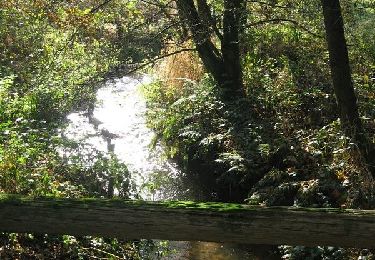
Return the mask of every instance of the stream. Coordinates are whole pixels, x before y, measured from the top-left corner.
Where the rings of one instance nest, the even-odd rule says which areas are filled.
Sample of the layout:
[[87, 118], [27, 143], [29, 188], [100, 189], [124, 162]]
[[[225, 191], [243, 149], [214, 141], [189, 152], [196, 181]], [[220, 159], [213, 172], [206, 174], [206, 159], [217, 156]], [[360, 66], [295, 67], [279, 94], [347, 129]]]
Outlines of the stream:
[[[109, 80], [97, 91], [97, 101], [90, 114], [84, 111], [71, 113], [67, 118], [69, 123], [63, 134], [67, 139], [79, 142], [105, 153], [112, 152], [128, 167], [135, 190], [133, 196], [145, 200], [196, 200], [199, 195], [199, 187], [187, 181], [186, 174], [178, 168], [176, 164], [163, 156], [163, 146], [157, 142], [154, 148], [150, 148], [156, 133], [147, 127], [145, 113], [147, 109], [145, 100], [140, 90], [143, 84], [148, 84], [153, 80], [149, 75], [125, 77]], [[239, 245], [211, 243], [207, 242], [195, 242], [169, 241], [168, 246], [172, 253], [160, 259], [241, 259], [253, 259], [250, 252]], [[159, 259], [161, 258], [155, 255], [146, 258]]]

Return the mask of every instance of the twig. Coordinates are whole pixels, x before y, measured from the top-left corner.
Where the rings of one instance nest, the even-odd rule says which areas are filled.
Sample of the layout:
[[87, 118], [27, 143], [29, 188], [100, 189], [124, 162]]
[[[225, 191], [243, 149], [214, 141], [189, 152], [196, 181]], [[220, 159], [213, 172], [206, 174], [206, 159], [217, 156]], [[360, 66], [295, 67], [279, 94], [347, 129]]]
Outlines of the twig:
[[269, 23], [280, 22], [285, 22], [290, 23], [302, 30], [318, 38], [324, 38], [323, 36], [316, 33], [303, 26], [297, 22], [297, 21], [285, 18], [277, 18], [273, 19], [263, 20], [248, 24], [247, 26], [255, 26]]
[[140, 64], [133, 69], [130, 70], [125, 73], [124, 76], [131, 74], [152, 64], [153, 64], [157, 61], [183, 52], [193, 51], [197, 51], [196, 50], [195, 48], [185, 48], [183, 49], [182, 49], [169, 53], [156, 57], [149, 61], [144, 63]]
[[247, 2], [252, 3], [256, 3], [264, 5], [268, 5], [269, 6], [278, 8], [287, 9], [291, 8], [292, 7], [282, 5], [272, 4], [268, 3], [264, 1], [251, 0], [247, 0]]
[[106, 0], [97, 6], [91, 9], [89, 13], [92, 14], [96, 13], [98, 11], [106, 5], [110, 3], [112, 0]]
[[143, 2], [147, 4], [153, 5], [158, 7], [161, 8], [165, 8], [176, 9], [172, 6], [174, 5], [169, 5], [175, 0], [171, 0], [165, 4], [159, 2], [155, 2], [146, 0], [140, 0]]

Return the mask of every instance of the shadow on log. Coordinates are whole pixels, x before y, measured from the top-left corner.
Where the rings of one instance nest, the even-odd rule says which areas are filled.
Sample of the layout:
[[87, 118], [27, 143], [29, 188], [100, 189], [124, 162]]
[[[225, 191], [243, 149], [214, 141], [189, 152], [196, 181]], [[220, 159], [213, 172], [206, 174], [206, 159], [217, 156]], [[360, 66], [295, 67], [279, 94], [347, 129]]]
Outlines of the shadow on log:
[[311, 246], [322, 245], [364, 248], [375, 248], [375, 243], [373, 239], [375, 232], [375, 211], [328, 209], [316, 209], [284, 207], [275, 207], [269, 208], [236, 204], [216, 203], [212, 202], [206, 203], [173, 201], [169, 202], [154, 202], [94, 199], [67, 199], [45, 198], [31, 198], [12, 195], [0, 195], [0, 232], [66, 234], [79, 236], [89, 235], [130, 239], [154, 239], [192, 241], [230, 242], [246, 244], [261, 244], [278, 245], [282, 244]]

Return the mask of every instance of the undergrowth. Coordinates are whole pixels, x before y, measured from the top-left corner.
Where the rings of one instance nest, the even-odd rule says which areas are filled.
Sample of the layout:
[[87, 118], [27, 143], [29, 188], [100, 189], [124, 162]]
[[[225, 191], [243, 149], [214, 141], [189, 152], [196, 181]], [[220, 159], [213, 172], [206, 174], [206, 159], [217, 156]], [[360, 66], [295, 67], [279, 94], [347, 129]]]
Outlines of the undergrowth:
[[[206, 184], [206, 188], [211, 200], [246, 202], [251, 204], [273, 206], [330, 207], [373, 209], [375, 205], [373, 180], [355, 144], [342, 132], [329, 72], [328, 59], [325, 49], [324, 39], [318, 39], [297, 33], [282, 26], [276, 25], [264, 30], [257, 28], [248, 31], [244, 52], [243, 67], [247, 98], [230, 105], [223, 103], [216, 92], [217, 87], [209, 76], [197, 77], [185, 79], [175, 86], [175, 82], [164, 77], [144, 89], [148, 102], [148, 123], [158, 134], [157, 138], [162, 140], [167, 148], [167, 155], [177, 160], [189, 174], [200, 176], [200, 181]], [[374, 142], [375, 135], [374, 94], [374, 60], [369, 56], [365, 59], [354, 49], [350, 49], [352, 62], [361, 59], [361, 63], [353, 66], [353, 79], [358, 96], [360, 112], [369, 138]], [[371, 253], [323, 247], [316, 248], [296, 247], [284, 247], [280, 248], [286, 259], [346, 259], [359, 254], [371, 258]], [[361, 43], [362, 53], [367, 53], [374, 45]], [[170, 70], [170, 75], [179, 75], [174, 66], [163, 65]], [[177, 56], [173, 64], [181, 57]]]

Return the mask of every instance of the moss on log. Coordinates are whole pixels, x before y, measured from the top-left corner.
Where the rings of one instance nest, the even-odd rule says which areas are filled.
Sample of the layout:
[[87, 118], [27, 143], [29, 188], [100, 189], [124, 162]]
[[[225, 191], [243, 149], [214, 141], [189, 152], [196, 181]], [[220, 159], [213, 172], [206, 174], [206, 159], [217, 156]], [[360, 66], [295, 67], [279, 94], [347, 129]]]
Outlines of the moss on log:
[[249, 244], [275, 244], [304, 245], [308, 246], [323, 245], [365, 248], [375, 248], [373, 240], [375, 233], [375, 211], [281, 207], [270, 208], [255, 206], [210, 202], [206, 203], [173, 201], [166, 202], [127, 201], [116, 199], [70, 199], [21, 197], [14, 195], [0, 195], [0, 232], [66, 234], [79, 236], [88, 235], [134, 239], [144, 238], [150, 239], [208, 241], [217, 242], [229, 242]]

